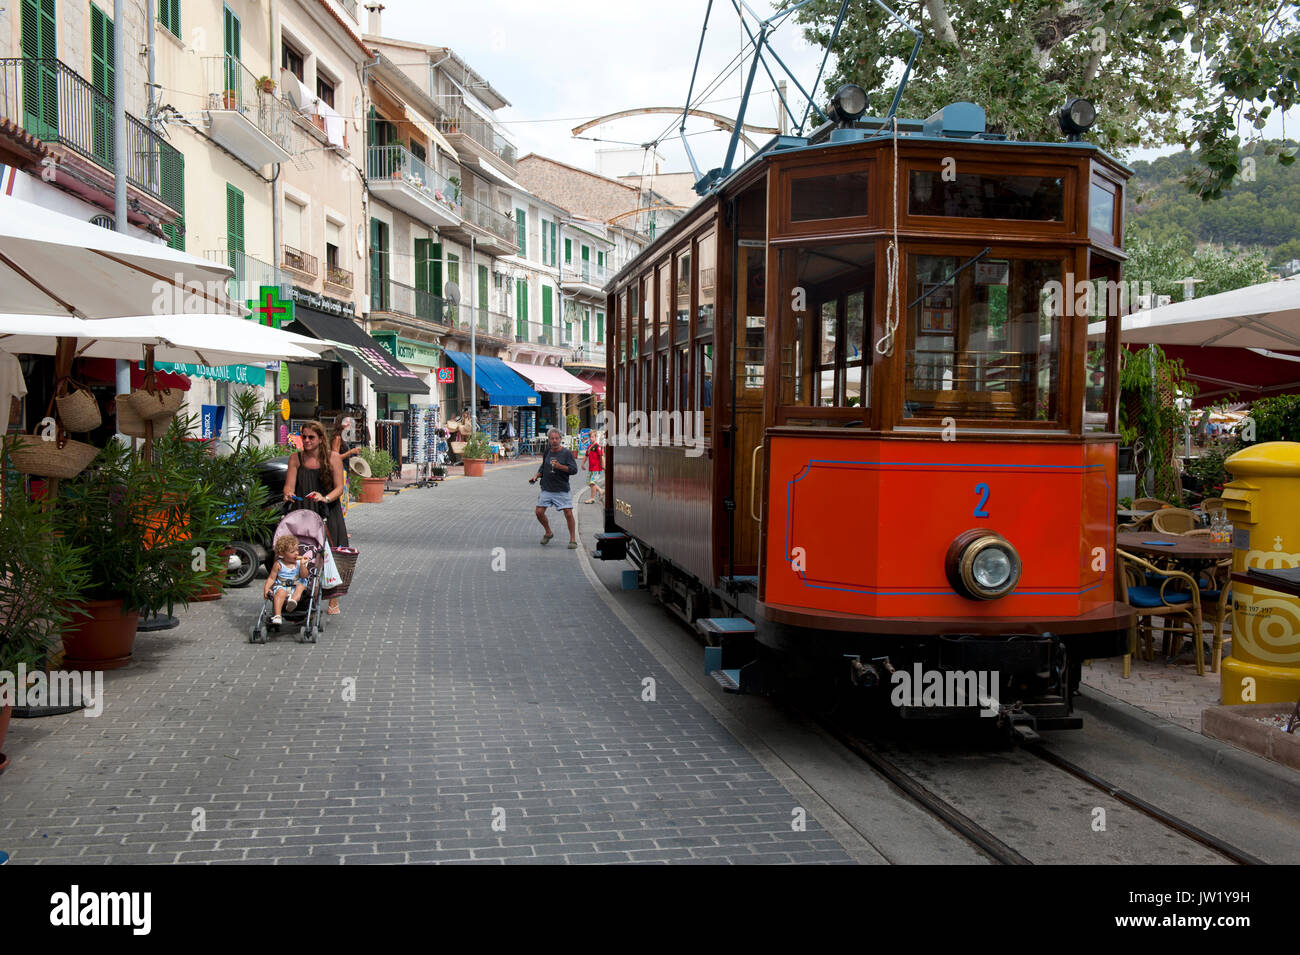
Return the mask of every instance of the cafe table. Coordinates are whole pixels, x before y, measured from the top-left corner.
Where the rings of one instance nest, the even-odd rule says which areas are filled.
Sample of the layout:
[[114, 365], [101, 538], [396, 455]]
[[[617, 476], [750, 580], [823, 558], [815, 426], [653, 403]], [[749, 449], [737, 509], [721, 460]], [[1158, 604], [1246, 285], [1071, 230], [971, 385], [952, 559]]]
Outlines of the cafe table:
[[1294, 569], [1270, 572], [1253, 569], [1249, 569], [1244, 572], [1232, 572], [1231, 577], [1232, 581], [1266, 589], [1294, 597], [1300, 597], [1300, 569]]
[[1153, 531], [1127, 531], [1116, 534], [1116, 547], [1130, 553], [1149, 557], [1168, 558], [1198, 571], [1218, 561], [1233, 556], [1231, 543], [1217, 543], [1204, 536], [1188, 536], [1160, 533]]

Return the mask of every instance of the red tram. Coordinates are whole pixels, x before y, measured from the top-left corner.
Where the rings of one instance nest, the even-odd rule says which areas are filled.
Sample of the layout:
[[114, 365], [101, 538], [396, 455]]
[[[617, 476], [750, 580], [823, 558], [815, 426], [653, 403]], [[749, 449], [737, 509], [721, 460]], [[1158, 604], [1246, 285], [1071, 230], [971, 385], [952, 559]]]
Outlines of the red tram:
[[[757, 656], [822, 658], [855, 684], [888, 690], [900, 671], [992, 671], [1002, 714], [1046, 728], [1078, 726], [1069, 703], [1082, 660], [1126, 653], [1131, 608], [1115, 600], [1114, 569], [1119, 331], [1125, 167], [1077, 135], [1062, 143], [1018, 142], [987, 132], [982, 108], [958, 102], [925, 120], [831, 122], [807, 138], [776, 137], [613, 278], [606, 289], [614, 333], [608, 353], [608, 509], [597, 555], [637, 561], [643, 583], [710, 637], [712, 666], [744, 688], [762, 669], [736, 665]], [[1106, 316], [1106, 340], [1088, 343], [1087, 323]], [[905, 715], [921, 706], [920, 696], [903, 702]]]

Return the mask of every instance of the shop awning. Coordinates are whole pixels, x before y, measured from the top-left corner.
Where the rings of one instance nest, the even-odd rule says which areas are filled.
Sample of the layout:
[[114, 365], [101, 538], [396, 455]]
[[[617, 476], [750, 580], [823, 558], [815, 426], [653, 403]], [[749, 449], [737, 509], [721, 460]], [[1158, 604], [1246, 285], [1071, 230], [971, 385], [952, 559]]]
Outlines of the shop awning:
[[299, 303], [294, 307], [295, 322], [286, 328], [290, 331], [300, 331], [332, 344], [336, 356], [370, 381], [379, 393], [426, 394], [430, 391], [427, 383], [395, 358], [379, 343], [348, 318], [329, 315]]
[[595, 397], [600, 399], [604, 399], [606, 392], [606, 380], [604, 372], [584, 372], [579, 373], [578, 377], [591, 386], [592, 392]]
[[591, 384], [576, 377], [560, 367], [511, 362], [503, 362], [532, 384], [538, 392], [578, 394], [587, 394], [593, 391]]
[[[526, 382], [500, 359], [481, 355], [475, 359], [477, 385], [488, 397], [491, 404], [501, 406], [537, 406], [541, 405], [540, 396]], [[443, 353], [458, 366], [467, 383], [471, 374], [470, 356], [446, 348]]]
[[529, 191], [502, 173], [485, 160], [478, 158], [477, 163], [480, 172], [488, 178], [502, 185], [519, 193], [528, 194]]

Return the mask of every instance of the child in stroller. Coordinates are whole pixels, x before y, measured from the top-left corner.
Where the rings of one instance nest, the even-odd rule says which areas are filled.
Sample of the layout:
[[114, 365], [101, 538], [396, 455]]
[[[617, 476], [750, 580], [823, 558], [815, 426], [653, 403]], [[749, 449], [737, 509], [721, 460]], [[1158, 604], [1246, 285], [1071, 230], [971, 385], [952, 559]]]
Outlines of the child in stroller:
[[294, 611], [302, 598], [310, 571], [307, 557], [299, 554], [299, 543], [296, 537], [285, 533], [274, 540], [275, 562], [264, 589], [264, 599], [272, 599], [274, 615], [270, 619], [271, 624], [278, 625], [282, 623], [282, 610]]
[[[264, 591], [264, 600], [256, 622], [252, 626], [249, 640], [253, 643], [266, 643], [269, 629], [280, 630], [286, 623], [298, 628], [298, 642], [315, 642], [325, 625], [324, 600], [322, 593], [327, 536], [324, 520], [315, 511], [295, 510], [286, 514], [277, 527], [274, 534], [276, 559]], [[284, 586], [280, 586], [280, 570], [285, 570]], [[291, 581], [287, 578], [290, 566], [296, 572]]]

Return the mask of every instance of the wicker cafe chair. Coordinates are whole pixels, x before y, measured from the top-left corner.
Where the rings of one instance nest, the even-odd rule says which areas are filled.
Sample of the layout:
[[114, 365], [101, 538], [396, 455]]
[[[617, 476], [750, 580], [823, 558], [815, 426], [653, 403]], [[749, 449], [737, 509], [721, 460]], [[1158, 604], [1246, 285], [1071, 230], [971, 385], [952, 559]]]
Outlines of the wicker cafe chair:
[[1130, 509], [1139, 511], [1154, 510], [1170, 507], [1169, 502], [1154, 498], [1138, 498], [1133, 501]]
[[1199, 521], [1195, 512], [1182, 508], [1165, 508], [1152, 515], [1152, 526], [1157, 532], [1169, 534], [1184, 535], [1195, 528], [1199, 527]]
[[1207, 515], [1217, 512], [1221, 512], [1226, 510], [1226, 503], [1224, 498], [1204, 498], [1197, 507]]
[[[1117, 549], [1121, 564], [1120, 576], [1122, 599], [1137, 610], [1138, 618], [1130, 629], [1129, 652], [1124, 656], [1123, 677], [1130, 676], [1132, 655], [1139, 650], [1139, 631], [1147, 660], [1153, 659], [1155, 631], [1162, 632], [1168, 645], [1176, 634], [1182, 635], [1184, 618], [1191, 626], [1198, 675], [1204, 675], [1204, 652], [1201, 637], [1202, 621], [1200, 589], [1192, 576], [1182, 571], [1160, 568], [1141, 558]], [[1162, 618], [1163, 626], [1155, 626], [1156, 617]], [[1171, 624], [1176, 618], [1179, 624], [1175, 627]], [[1172, 647], [1166, 654], [1173, 656]]]
[[[1219, 673], [1224, 643], [1224, 629], [1230, 613], [1231, 595], [1229, 576], [1231, 569], [1231, 558], [1225, 558], [1201, 573], [1198, 583], [1204, 622], [1214, 624], [1210, 673]], [[1185, 536], [1209, 538], [1213, 536], [1213, 530], [1206, 528], [1190, 530]]]

